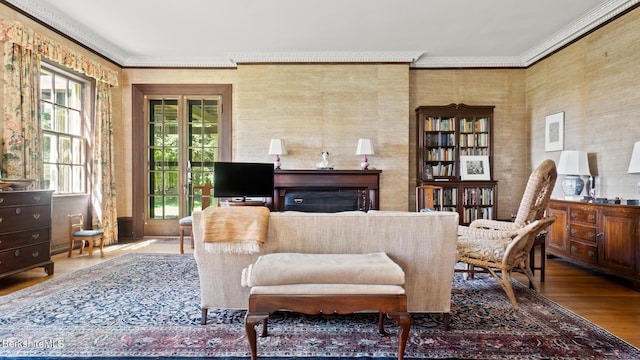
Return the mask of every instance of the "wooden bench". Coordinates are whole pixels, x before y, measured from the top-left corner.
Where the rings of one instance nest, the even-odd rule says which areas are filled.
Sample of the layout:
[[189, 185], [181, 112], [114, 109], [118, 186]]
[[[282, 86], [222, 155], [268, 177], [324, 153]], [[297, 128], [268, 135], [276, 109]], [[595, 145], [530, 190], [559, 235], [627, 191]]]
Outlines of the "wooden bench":
[[[381, 335], [387, 335], [384, 326], [385, 316], [394, 321], [400, 328], [398, 335], [398, 359], [403, 359], [412, 319], [407, 311], [407, 298], [403, 288], [404, 276], [403, 270], [383, 253], [369, 254], [301, 254], [282, 253], [263, 256], [243, 274], [243, 285], [251, 287], [248, 309], [245, 319], [245, 326], [252, 359], [257, 359], [257, 344], [255, 327], [259, 322], [263, 323], [261, 337], [268, 336], [267, 323], [269, 315], [277, 311], [291, 311], [309, 315], [320, 314], [349, 314], [362, 311], [375, 311], [379, 313], [378, 327]], [[252, 276], [258, 272], [267, 276]], [[303, 282], [308, 278], [313, 282]], [[355, 283], [350, 283], [348, 279], [353, 279]], [[251, 277], [257, 281], [252, 283]]]

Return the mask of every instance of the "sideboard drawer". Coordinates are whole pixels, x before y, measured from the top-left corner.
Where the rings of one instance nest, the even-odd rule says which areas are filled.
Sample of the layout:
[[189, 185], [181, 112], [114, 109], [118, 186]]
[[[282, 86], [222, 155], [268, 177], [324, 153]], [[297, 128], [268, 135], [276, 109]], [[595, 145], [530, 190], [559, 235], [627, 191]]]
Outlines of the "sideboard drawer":
[[0, 251], [12, 249], [31, 245], [43, 242], [49, 242], [50, 238], [50, 227], [33, 229], [18, 232], [1, 234], [0, 237]]
[[6, 207], [0, 208], [0, 226], [3, 233], [22, 230], [26, 228], [31, 228], [48, 227], [51, 223], [51, 205], [37, 205], [33, 206], [24, 206]]
[[570, 235], [572, 238], [576, 238], [595, 243], [596, 241], [596, 228], [593, 226], [585, 226], [574, 224], [570, 224]]
[[0, 252], [0, 273], [4, 273], [23, 268], [27, 268], [33, 265], [50, 261], [50, 242], [44, 242], [33, 245], [16, 249], [8, 250]]
[[595, 209], [587, 209], [572, 207], [570, 210], [570, 220], [580, 222], [592, 224], [596, 224], [597, 219], [597, 215]]
[[598, 259], [597, 247], [592, 245], [584, 244], [579, 242], [571, 241], [570, 248], [571, 256], [578, 258], [587, 263], [596, 264]]

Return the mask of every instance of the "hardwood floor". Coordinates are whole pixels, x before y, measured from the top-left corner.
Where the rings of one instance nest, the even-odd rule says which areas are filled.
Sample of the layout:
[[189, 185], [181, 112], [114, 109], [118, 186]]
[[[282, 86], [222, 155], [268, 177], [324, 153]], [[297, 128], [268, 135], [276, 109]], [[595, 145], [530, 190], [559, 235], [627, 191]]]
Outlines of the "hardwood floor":
[[[634, 290], [620, 280], [579, 267], [560, 259], [547, 259], [545, 281], [540, 284], [540, 291], [543, 295], [602, 327], [636, 347], [640, 347], [640, 292]], [[70, 259], [66, 253], [54, 255], [55, 271], [53, 277], [58, 277], [112, 258], [125, 253], [135, 252], [148, 253], [179, 253], [179, 245], [176, 237], [160, 239], [145, 239], [129, 243], [115, 245], [106, 247], [104, 259], [94, 253], [94, 257], [90, 258], [85, 254], [79, 256], [77, 249]], [[0, 296], [51, 279], [39, 268], [0, 279]], [[517, 274], [516, 278], [526, 284], [524, 276]], [[184, 251], [189, 254], [191, 250], [187, 243]], [[539, 272], [535, 271], [538, 280]]]

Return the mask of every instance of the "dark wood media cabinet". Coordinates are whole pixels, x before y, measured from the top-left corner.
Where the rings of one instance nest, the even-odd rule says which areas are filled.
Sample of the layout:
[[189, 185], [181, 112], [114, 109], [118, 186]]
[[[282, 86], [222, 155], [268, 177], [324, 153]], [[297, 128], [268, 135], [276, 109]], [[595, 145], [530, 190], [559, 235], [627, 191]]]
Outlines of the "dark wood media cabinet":
[[286, 193], [292, 191], [325, 190], [358, 190], [363, 191], [366, 210], [379, 210], [379, 199], [380, 177], [382, 170], [276, 170], [274, 176], [274, 186], [273, 211], [284, 211], [284, 200]]

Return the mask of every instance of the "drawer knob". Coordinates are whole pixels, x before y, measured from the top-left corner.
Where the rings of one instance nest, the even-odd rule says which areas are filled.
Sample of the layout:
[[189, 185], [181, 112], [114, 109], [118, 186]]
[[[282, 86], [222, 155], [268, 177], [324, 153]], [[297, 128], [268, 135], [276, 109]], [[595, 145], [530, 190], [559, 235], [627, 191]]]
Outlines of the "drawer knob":
[[14, 255], [17, 257], [20, 256], [20, 251], [19, 249], [14, 251]]
[[0, 223], [2, 223], [3, 219], [3, 218], [0, 217]]
[[588, 217], [589, 220], [593, 220], [595, 219], [595, 215], [593, 214], [589, 214]]
[[577, 248], [576, 246], [571, 246], [571, 251], [574, 252], [578, 249]]
[[37, 220], [40, 218], [40, 214], [38, 213], [34, 213], [33, 216], [34, 219]]
[[21, 208], [16, 208], [15, 211], [16, 214], [21, 214], [21, 210], [22, 212]]
[[0, 203], [1, 205], [4, 201], [4, 198], [2, 197], [0, 197]]
[[595, 255], [593, 251], [588, 251], [587, 254], [589, 257], [593, 257]]
[[38, 239], [40, 235], [40, 233], [36, 233], [32, 234], [32, 239]]
[[41, 197], [38, 195], [34, 195], [33, 198], [34, 201], [40, 201]]
[[39, 256], [39, 252], [35, 251], [37, 252], [33, 252], [32, 255], [32, 257], [37, 258]]
[[571, 233], [572, 235], [576, 234], [577, 230], [573, 228], [571, 229]]
[[577, 213], [573, 212], [571, 212], [570, 216], [573, 218], [577, 217]]
[[588, 235], [589, 238], [593, 238], [595, 235], [595, 233], [593, 232], [589, 232]]

